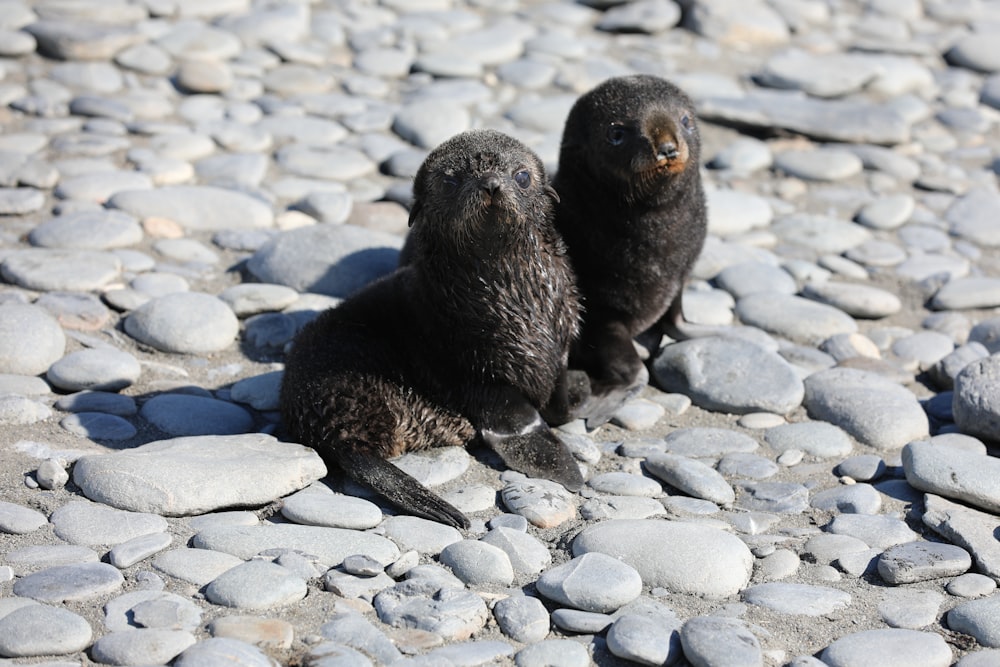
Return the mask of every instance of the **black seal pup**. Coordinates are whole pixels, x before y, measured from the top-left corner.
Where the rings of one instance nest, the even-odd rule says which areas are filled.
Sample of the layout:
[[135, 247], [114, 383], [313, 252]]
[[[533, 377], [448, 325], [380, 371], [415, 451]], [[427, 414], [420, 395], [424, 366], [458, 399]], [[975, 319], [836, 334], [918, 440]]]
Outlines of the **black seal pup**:
[[470, 525], [463, 514], [386, 460], [406, 452], [444, 445], [467, 445], [477, 437], [500, 455], [506, 466], [533, 476], [550, 478], [575, 491], [583, 485], [580, 470], [564, 443], [556, 437], [537, 413], [564, 381], [569, 346], [579, 327], [578, 297], [563, 243], [554, 227], [552, 206], [555, 196], [538, 157], [520, 142], [495, 130], [475, 130], [455, 136], [430, 153], [416, 174], [405, 265], [322, 314], [299, 334], [287, 358], [281, 393], [281, 411], [291, 435], [335, 461], [351, 478], [368, 485], [406, 512], [461, 527]]
[[576, 275], [584, 313], [581, 333], [571, 351], [570, 368], [586, 371], [593, 395], [578, 408], [591, 426], [605, 422], [621, 403], [645, 385], [647, 374], [632, 341], [636, 339], [655, 353], [664, 332], [676, 340], [688, 337], [683, 331], [682, 290], [706, 238], [707, 221], [706, 204], [699, 171], [700, 138], [693, 102], [673, 83], [653, 75], [613, 77], [577, 99], [568, 116], [562, 138], [558, 172], [553, 182], [561, 201], [556, 208], [556, 224], [568, 247]]

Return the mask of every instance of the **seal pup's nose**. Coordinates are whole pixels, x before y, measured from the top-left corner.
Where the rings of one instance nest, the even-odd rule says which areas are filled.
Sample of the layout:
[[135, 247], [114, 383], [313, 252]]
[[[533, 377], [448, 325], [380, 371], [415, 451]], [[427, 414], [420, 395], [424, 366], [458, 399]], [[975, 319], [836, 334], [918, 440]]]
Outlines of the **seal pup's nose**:
[[679, 155], [679, 151], [675, 143], [671, 141], [666, 141], [661, 143], [657, 150], [657, 159], [661, 161], [676, 159]]
[[502, 184], [502, 180], [498, 174], [491, 172], [482, 176], [479, 183], [481, 189], [491, 195], [495, 194], [500, 188]]

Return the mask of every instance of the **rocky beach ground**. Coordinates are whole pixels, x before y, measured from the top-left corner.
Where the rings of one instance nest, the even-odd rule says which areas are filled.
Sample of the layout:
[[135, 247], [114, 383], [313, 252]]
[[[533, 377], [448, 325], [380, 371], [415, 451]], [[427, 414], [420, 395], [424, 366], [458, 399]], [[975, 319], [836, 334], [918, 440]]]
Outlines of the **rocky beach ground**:
[[[518, 0], [2, 0], [0, 15], [0, 665], [310, 665], [630, 665], [982, 667], [1000, 662], [1000, 193], [1000, 3], [993, 0], [660, 0], [569, 2]], [[560, 430], [589, 479], [579, 494], [502, 469], [489, 451], [445, 449], [397, 461], [474, 520], [467, 532], [400, 514], [327, 470], [315, 452], [280, 439], [277, 397], [284, 348], [304, 322], [394, 266], [406, 232], [411, 177], [430, 148], [471, 127], [495, 127], [525, 141], [555, 170], [563, 119], [576, 97], [608, 77], [635, 71], [665, 76], [698, 102], [711, 231], [684, 300], [689, 320], [718, 328], [717, 335], [666, 345], [651, 366], [651, 386], [597, 431], [573, 422]]]

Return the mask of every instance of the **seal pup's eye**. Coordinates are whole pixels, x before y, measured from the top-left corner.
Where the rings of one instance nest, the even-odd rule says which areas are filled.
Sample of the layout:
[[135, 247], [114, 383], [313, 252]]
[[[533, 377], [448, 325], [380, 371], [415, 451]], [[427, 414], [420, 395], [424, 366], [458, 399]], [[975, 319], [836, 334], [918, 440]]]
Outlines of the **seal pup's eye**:
[[515, 182], [520, 188], [525, 189], [531, 185], [532, 179], [530, 172], [525, 169], [519, 171], [514, 174], [513, 178]]
[[616, 146], [621, 144], [625, 141], [626, 132], [624, 127], [620, 125], [612, 125], [608, 128], [606, 138], [609, 143]]
[[459, 179], [455, 176], [451, 174], [445, 174], [442, 179], [442, 183], [445, 189], [449, 191], [455, 190], [459, 184]]
[[684, 114], [680, 121], [681, 125], [685, 130], [689, 131], [693, 129], [693, 123], [690, 116], [688, 114]]

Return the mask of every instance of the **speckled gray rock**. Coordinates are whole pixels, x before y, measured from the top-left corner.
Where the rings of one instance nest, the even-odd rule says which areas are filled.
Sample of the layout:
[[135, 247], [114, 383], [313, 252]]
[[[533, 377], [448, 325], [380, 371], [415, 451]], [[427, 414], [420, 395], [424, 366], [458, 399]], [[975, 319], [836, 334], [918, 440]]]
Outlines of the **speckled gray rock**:
[[515, 656], [514, 662], [517, 667], [541, 667], [549, 665], [563, 667], [585, 667], [591, 663], [591, 659], [586, 647], [573, 639], [549, 639], [526, 647], [520, 650]]
[[851, 603], [851, 596], [847, 593], [833, 588], [803, 584], [774, 582], [755, 585], [745, 589], [742, 593], [743, 599], [748, 603], [765, 607], [784, 614], [815, 616], [820, 616], [828, 614]]
[[449, 545], [442, 550], [439, 557], [441, 563], [450, 567], [457, 577], [467, 584], [474, 586], [489, 585], [510, 585], [514, 579], [514, 571], [509, 558], [503, 550], [487, 543], [475, 540], [463, 540]]
[[968, 551], [973, 558], [979, 571], [1000, 581], [1000, 545], [995, 536], [1000, 528], [1000, 520], [997, 516], [966, 507], [932, 494], [926, 494], [925, 499], [926, 510], [922, 517], [924, 523], [946, 539]]
[[189, 229], [196, 230], [239, 229], [270, 227], [273, 222], [273, 214], [269, 206], [249, 195], [232, 190], [206, 185], [197, 186], [179, 185], [146, 190], [133, 190], [116, 194], [107, 202], [110, 207], [122, 210], [140, 219], [154, 217], [172, 220]]
[[881, 450], [897, 449], [914, 440], [927, 437], [929, 426], [925, 412], [910, 391], [893, 382], [873, 373], [849, 368], [834, 368], [813, 374], [805, 380], [805, 397], [803, 403], [813, 418], [828, 421], [842, 428], [861, 442]]
[[164, 552], [155, 557], [152, 564], [155, 569], [182, 581], [194, 584], [200, 587], [206, 585], [227, 570], [240, 564], [243, 560], [227, 553], [205, 549], [195, 549], [183, 547]]
[[668, 345], [653, 363], [653, 375], [660, 387], [667, 391], [682, 393], [691, 397], [694, 403], [709, 410], [739, 414], [761, 411], [783, 414], [792, 410], [800, 404], [804, 393], [802, 382], [789, 364], [777, 354], [746, 340], [720, 337], [703, 337]]
[[607, 636], [608, 648], [614, 655], [640, 664], [651, 665], [662, 665], [671, 664], [676, 661], [682, 652], [679, 631], [681, 624], [678, 618], [656, 618], [640, 614], [632, 614], [626, 613], [616, 619], [613, 625], [608, 629]]
[[[241, 436], [209, 436], [180, 438], [155, 442], [113, 454], [83, 456], [74, 466], [73, 480], [89, 498], [122, 509], [171, 516], [199, 514], [221, 508], [237, 506], [260, 506], [305, 486], [326, 475], [326, 467], [314, 450], [297, 444], [280, 442], [265, 433]], [[214, 483], [221, 475], [227, 479], [225, 486]]]
[[[646, 520], [611, 520], [586, 528], [573, 541], [573, 555], [598, 552], [617, 558], [630, 565], [639, 572], [644, 585], [654, 587], [660, 586], [676, 592], [697, 594], [711, 597], [731, 595], [743, 588], [750, 579], [753, 558], [748, 548], [737, 538], [716, 528], [687, 523]], [[707, 562], [696, 554], [713, 553], [713, 558]]]
[[885, 515], [843, 514], [834, 517], [827, 528], [832, 534], [847, 535], [860, 539], [872, 548], [886, 549], [892, 546], [917, 540], [919, 536], [902, 520]]
[[902, 455], [903, 468], [909, 484], [915, 488], [965, 502], [995, 514], [1000, 512], [1000, 459], [969, 452], [936, 446], [930, 442], [912, 442], [903, 448]]
[[93, 632], [88, 622], [82, 617], [66, 609], [33, 602], [29, 600], [23, 600], [24, 604], [15, 609], [7, 609], [0, 613], [0, 655], [13, 658], [49, 655], [69, 655], [83, 650], [91, 643]]
[[45, 376], [53, 386], [67, 391], [94, 390], [117, 391], [129, 386], [139, 379], [141, 371], [139, 361], [130, 353], [112, 348], [92, 348], [71, 353], [63, 357], [51, 365]]
[[169, 662], [187, 648], [195, 644], [196, 640], [193, 634], [187, 631], [166, 629], [133, 628], [107, 634], [97, 640], [91, 650], [94, 659], [100, 662], [115, 665], [142, 664], [161, 664]]
[[902, 305], [900, 300], [895, 294], [876, 287], [832, 281], [805, 285], [802, 291], [803, 296], [835, 307], [853, 317], [876, 319], [886, 317], [900, 311]]
[[0, 501], [0, 532], [11, 534], [20, 534], [29, 533], [47, 524], [48, 520], [45, 515], [38, 511], [15, 503]]
[[833, 307], [793, 295], [769, 294], [751, 294], [738, 300], [736, 306], [736, 313], [742, 322], [800, 343], [814, 346], [833, 335], [840, 333], [852, 333], [857, 331], [857, 324], [849, 315]]
[[837, 639], [824, 649], [820, 655], [822, 661], [831, 667], [851, 667], [862, 664], [869, 665], [910, 665], [914, 667], [946, 667], [952, 663], [952, 651], [939, 634], [905, 629], [878, 629], [853, 633]]
[[367, 500], [350, 496], [331, 493], [327, 491], [310, 487], [284, 498], [281, 509], [282, 515], [289, 520], [299, 524], [346, 528], [361, 530], [372, 528], [379, 524], [383, 518], [382, 512], [377, 505]]
[[193, 537], [193, 546], [225, 552], [247, 560], [264, 550], [277, 548], [294, 549], [317, 556], [320, 563], [328, 567], [339, 565], [347, 556], [363, 553], [382, 563], [389, 564], [399, 557], [400, 551], [391, 541], [378, 535], [346, 529], [294, 525], [288, 524], [258, 526], [220, 526], [205, 528]]
[[0, 372], [24, 375], [35, 375], [45, 372], [50, 365], [62, 357], [65, 350], [66, 339], [62, 329], [56, 320], [43, 309], [32, 305], [9, 303], [0, 306]]
[[226, 662], [230, 662], [241, 667], [273, 667], [274, 663], [272, 659], [259, 648], [250, 644], [231, 638], [215, 637], [200, 641], [188, 648], [177, 657], [172, 664], [176, 667], [208, 667]]
[[246, 266], [261, 281], [285, 285], [298, 290], [345, 297], [377, 278], [395, 269], [398, 261], [398, 250], [404, 245], [401, 237], [346, 224], [342, 225], [315, 225], [285, 232], [267, 244], [251, 257]]
[[709, 667], [713, 665], [728, 665], [734, 667], [759, 667], [764, 664], [763, 655], [759, 642], [747, 626], [739, 619], [716, 616], [700, 616], [689, 619], [681, 628], [680, 637], [685, 656], [693, 667]]
[[851, 452], [853, 446], [850, 437], [839, 427], [823, 422], [800, 422], [780, 425], [769, 429], [764, 433], [764, 438], [769, 447], [780, 453], [792, 449], [798, 449], [810, 455], [822, 458], [833, 458], [845, 456]]
[[735, 493], [730, 485], [717, 471], [700, 461], [675, 454], [665, 453], [655, 453], [646, 458], [645, 465], [649, 472], [673, 487], [688, 495], [728, 506], [735, 500]]
[[239, 332], [239, 323], [234, 313], [224, 302], [209, 294], [190, 292], [178, 292], [157, 298], [139, 307], [126, 318], [124, 326], [127, 333], [141, 342], [167, 352], [202, 354], [219, 351], [229, 346], [236, 338]]
[[464, 640], [483, 627], [488, 619], [488, 611], [482, 599], [472, 592], [449, 588], [442, 588], [432, 581], [410, 579], [378, 594], [373, 602], [380, 621], [394, 627], [419, 629], [438, 634], [449, 640]]
[[253, 427], [253, 418], [251, 414], [236, 404], [205, 396], [199, 396], [175, 393], [159, 394], [148, 400], [139, 411], [141, 417], [167, 435], [182, 436], [234, 435], [250, 432]]
[[1000, 357], [991, 356], [969, 363], [955, 378], [952, 406], [955, 422], [964, 433], [990, 440], [1000, 439]]
[[251, 560], [228, 570], [212, 581], [205, 589], [205, 597], [215, 604], [243, 609], [266, 609], [288, 605], [298, 601], [305, 597], [307, 590], [306, 582], [289, 570], [275, 563], [262, 560]]
[[70, 601], [85, 601], [114, 592], [120, 589], [124, 582], [122, 574], [113, 566], [102, 563], [84, 563], [71, 565], [54, 566], [22, 577], [15, 582], [13, 589], [15, 595], [34, 599], [41, 602], [60, 603]]
[[50, 515], [50, 521], [54, 526], [56, 535], [71, 544], [86, 545], [116, 545], [142, 535], [164, 532], [167, 528], [167, 521], [162, 517], [154, 514], [123, 511], [87, 501], [75, 500], [60, 507]]
[[485, 543], [492, 545], [504, 551], [508, 556], [515, 573], [522, 575], [536, 575], [551, 564], [552, 556], [545, 544], [532, 535], [524, 531], [502, 526], [496, 526], [480, 539]]
[[641, 592], [643, 583], [638, 572], [626, 563], [599, 552], [591, 552], [578, 556], [570, 561], [543, 572], [536, 583], [539, 593], [559, 603], [586, 611], [605, 613], [616, 610], [638, 597]]
[[499, 626], [504, 634], [521, 643], [535, 643], [541, 641], [548, 635], [550, 622], [549, 613], [539, 599], [521, 595], [515, 595], [497, 601], [492, 610]]
[[878, 566], [879, 575], [889, 584], [903, 584], [959, 575], [967, 571], [971, 566], [971, 558], [968, 552], [961, 548], [950, 544], [920, 541], [893, 546], [880, 555]]

